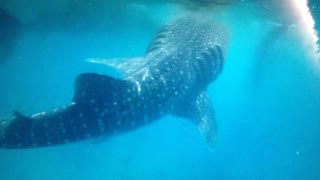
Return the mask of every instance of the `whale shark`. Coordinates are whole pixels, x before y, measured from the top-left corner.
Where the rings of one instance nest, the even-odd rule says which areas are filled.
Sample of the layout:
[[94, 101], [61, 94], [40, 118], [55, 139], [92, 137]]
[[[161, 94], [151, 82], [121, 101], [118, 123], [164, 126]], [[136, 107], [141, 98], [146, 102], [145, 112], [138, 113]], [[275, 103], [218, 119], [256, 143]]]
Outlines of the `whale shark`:
[[214, 147], [217, 137], [217, 125], [211, 101], [207, 93], [207, 89], [210, 83], [214, 81], [222, 71], [226, 52], [229, 33], [225, 27], [217, 23], [210, 17], [206, 15], [188, 15], [175, 19], [166, 25], [162, 27], [151, 42], [144, 56], [140, 57], [107, 59], [99, 58], [88, 59], [89, 62], [105, 65], [113, 68], [124, 76], [120, 78], [104, 74], [92, 73], [82, 73], [75, 80], [75, 91], [71, 103], [46, 112], [42, 112], [27, 116], [19, 112], [15, 112], [12, 118], [0, 121], [0, 148], [12, 149], [45, 147], [77, 142], [83, 140], [112, 136], [127, 132], [147, 125], [167, 115], [177, 116], [191, 121], [196, 125], [209, 145]]

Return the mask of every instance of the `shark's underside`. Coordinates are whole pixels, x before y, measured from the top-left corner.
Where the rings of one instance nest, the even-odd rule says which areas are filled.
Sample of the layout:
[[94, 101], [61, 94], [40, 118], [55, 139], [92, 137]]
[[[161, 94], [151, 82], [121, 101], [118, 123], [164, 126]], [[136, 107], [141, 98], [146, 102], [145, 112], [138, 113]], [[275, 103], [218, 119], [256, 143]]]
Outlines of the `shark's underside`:
[[189, 119], [198, 126], [210, 146], [215, 142], [217, 129], [212, 104], [206, 92], [207, 87], [219, 74], [222, 70], [226, 45], [226, 30], [212, 21], [207, 15], [187, 15], [186, 17], [182, 17], [163, 27], [151, 43], [144, 57], [117, 59], [88, 59], [92, 62], [104, 64], [112, 67], [123, 73], [125, 78], [121, 79], [94, 73], [85, 73], [78, 76], [75, 85], [75, 94], [70, 104], [50, 111], [27, 116], [18, 113], [11, 119], [0, 121], [0, 148], [28, 148], [58, 145], [103, 136], [110, 136], [141, 127], [169, 114]]

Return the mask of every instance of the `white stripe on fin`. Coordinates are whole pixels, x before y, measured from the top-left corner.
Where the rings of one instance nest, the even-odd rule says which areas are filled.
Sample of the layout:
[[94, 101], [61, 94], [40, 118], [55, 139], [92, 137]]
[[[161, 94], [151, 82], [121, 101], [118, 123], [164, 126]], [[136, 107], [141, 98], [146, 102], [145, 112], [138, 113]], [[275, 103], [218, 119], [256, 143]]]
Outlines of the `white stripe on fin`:
[[118, 71], [119, 71], [126, 77], [131, 76], [136, 73], [140, 71], [141, 69], [147, 65], [147, 61], [145, 58], [141, 57], [137, 57], [135, 58], [116, 58], [110, 59], [94, 58], [86, 59], [86, 61], [93, 63], [101, 64], [106, 65], [115, 69]]

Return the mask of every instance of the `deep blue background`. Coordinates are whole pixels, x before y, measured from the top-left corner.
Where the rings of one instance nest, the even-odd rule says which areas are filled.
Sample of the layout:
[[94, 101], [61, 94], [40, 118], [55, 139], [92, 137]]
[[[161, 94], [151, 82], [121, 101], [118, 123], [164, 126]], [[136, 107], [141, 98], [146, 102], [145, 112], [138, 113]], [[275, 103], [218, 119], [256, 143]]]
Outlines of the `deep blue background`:
[[[300, 31], [300, 24], [281, 31], [278, 22], [268, 16], [262, 15], [245, 6], [228, 6], [209, 11], [215, 19], [229, 28], [231, 35], [230, 44], [223, 73], [208, 89], [215, 108], [219, 129], [216, 149], [209, 148], [194, 125], [187, 120], [169, 116], [163, 118], [151, 125], [120, 136], [109, 138], [101, 138], [79, 143], [56, 147], [26, 150], [0, 150], [0, 179], [7, 180], [82, 179], [210, 179], [233, 180], [280, 179], [299, 180], [303, 179], [314, 180], [320, 179], [320, 141], [320, 68], [319, 59], [313, 49], [314, 45], [308, 39], [309, 34]], [[102, 15], [97, 11], [94, 18], [80, 20], [72, 16], [66, 24], [60, 17], [34, 23], [25, 23], [9, 57], [0, 67], [0, 117], [10, 116], [14, 109], [28, 114], [51, 109], [69, 102], [73, 94], [73, 82], [77, 75], [83, 72], [113, 73], [110, 68], [85, 62], [86, 58], [102, 57], [106, 58], [142, 56], [150, 40], [164, 22], [185, 13], [174, 5], [143, 6], [136, 4], [119, 12], [113, 11]]]

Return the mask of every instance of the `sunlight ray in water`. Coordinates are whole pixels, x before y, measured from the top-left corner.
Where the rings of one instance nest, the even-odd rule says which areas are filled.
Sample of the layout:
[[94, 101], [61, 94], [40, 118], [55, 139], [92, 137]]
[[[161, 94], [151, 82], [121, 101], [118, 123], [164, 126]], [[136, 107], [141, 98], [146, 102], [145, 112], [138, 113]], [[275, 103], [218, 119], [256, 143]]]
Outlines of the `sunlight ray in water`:
[[[308, 6], [308, 1], [306, 0], [294, 0], [293, 3], [295, 3], [296, 10], [299, 15], [300, 15], [302, 22], [305, 26], [305, 29], [304, 29], [307, 33], [307, 34], [311, 35], [312, 40], [316, 45], [316, 43], [319, 39], [319, 37], [317, 35], [315, 28], [315, 21], [311, 14], [310, 10]], [[316, 46], [316, 49], [319, 50], [319, 48], [320, 47]]]

